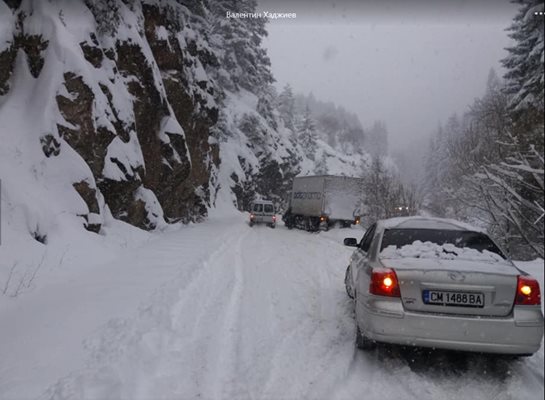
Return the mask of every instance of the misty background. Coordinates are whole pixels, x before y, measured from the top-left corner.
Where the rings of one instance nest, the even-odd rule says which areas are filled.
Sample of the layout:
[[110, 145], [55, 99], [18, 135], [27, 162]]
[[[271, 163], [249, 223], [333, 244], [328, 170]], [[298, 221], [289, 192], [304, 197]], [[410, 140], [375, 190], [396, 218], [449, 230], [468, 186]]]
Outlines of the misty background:
[[483, 95], [491, 67], [501, 76], [504, 72], [500, 62], [508, 54], [504, 49], [512, 43], [506, 31], [517, 8], [507, 1], [370, 1], [298, 2], [260, 0], [258, 11], [297, 12], [297, 19], [272, 19], [267, 25], [268, 37], [263, 41], [272, 63], [272, 70], [279, 90], [289, 82], [295, 92], [311, 93], [321, 100], [332, 101], [357, 115], [367, 129], [377, 120], [385, 122], [388, 135], [389, 153], [396, 160], [402, 180], [413, 183], [419, 179], [432, 132], [454, 113], [463, 114], [474, 99]]

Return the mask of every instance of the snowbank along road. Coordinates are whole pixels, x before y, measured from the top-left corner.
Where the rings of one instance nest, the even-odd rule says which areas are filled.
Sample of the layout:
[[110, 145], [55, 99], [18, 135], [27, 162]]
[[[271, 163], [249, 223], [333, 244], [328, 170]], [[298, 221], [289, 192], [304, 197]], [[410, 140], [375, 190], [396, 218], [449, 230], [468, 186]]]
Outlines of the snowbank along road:
[[[343, 277], [351, 250], [341, 244], [345, 236], [362, 237], [362, 229], [339, 229], [312, 234], [296, 230], [286, 230], [282, 223], [274, 230], [264, 226], [248, 227], [246, 215], [239, 214], [185, 227], [178, 231], [154, 235], [138, 249], [130, 251], [103, 265], [58, 274], [59, 278], [0, 308], [0, 399], [7, 399], [326, 399], [539, 399], [543, 398], [543, 348], [530, 359], [509, 360], [499, 357], [386, 347], [367, 353], [356, 350], [354, 343], [353, 305], [344, 292]], [[543, 286], [543, 261], [521, 265], [538, 276]]]

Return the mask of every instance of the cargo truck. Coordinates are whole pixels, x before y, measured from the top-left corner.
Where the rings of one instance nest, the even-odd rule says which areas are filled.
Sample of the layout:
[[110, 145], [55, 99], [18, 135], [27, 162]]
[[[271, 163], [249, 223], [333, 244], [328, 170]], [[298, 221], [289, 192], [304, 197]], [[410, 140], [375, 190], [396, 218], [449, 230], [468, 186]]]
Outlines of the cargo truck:
[[289, 206], [283, 217], [284, 224], [290, 229], [295, 227], [312, 231], [321, 229], [326, 230], [335, 225], [347, 227], [353, 224], [359, 224], [363, 205], [363, 182], [361, 178], [327, 175], [305, 176], [294, 178], [292, 189], [289, 200]]

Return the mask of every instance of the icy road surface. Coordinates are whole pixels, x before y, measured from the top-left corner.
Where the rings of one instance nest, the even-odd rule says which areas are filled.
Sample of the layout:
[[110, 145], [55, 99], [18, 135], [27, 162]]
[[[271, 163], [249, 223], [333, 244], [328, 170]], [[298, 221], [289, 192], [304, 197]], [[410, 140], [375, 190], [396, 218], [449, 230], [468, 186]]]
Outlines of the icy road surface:
[[[244, 215], [217, 218], [173, 232], [154, 235], [137, 250], [128, 251], [113, 261], [80, 270], [76, 268], [58, 274], [58, 279], [0, 307], [0, 399], [383, 399], [543, 399], [543, 348], [532, 358], [510, 361], [497, 357], [383, 347], [368, 354], [354, 348], [353, 305], [344, 292], [343, 277], [351, 250], [341, 244], [345, 236], [362, 236], [361, 229], [334, 230], [317, 234], [285, 229], [281, 223], [275, 230], [262, 226], [249, 228]], [[543, 282], [543, 262], [523, 264]]]

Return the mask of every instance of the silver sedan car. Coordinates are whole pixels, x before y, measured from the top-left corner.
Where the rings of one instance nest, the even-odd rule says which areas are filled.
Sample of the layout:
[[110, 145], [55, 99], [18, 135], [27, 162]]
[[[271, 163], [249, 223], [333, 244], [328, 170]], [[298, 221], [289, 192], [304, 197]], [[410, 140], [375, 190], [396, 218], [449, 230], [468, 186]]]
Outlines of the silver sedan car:
[[536, 280], [515, 266], [486, 234], [457, 221], [422, 217], [408, 217], [378, 221], [369, 228], [360, 242], [353, 238], [344, 239], [344, 245], [356, 247], [346, 272], [345, 284], [348, 295], [354, 299], [357, 330], [356, 345], [363, 349], [373, 348], [376, 342], [466, 351], [520, 355], [531, 355], [540, 348], [543, 335], [543, 317], [539, 284]]

